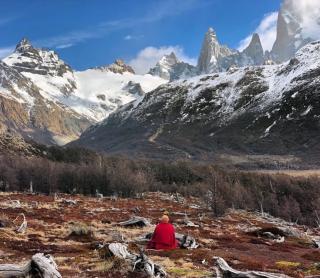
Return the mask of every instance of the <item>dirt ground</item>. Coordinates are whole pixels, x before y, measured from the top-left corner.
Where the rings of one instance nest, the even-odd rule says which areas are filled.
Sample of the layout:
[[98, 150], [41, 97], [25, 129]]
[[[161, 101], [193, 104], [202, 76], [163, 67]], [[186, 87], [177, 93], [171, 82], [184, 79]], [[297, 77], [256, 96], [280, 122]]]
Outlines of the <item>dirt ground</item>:
[[[291, 227], [300, 233], [299, 237], [293, 236], [285, 237], [285, 241], [281, 243], [267, 238], [255, 231], [260, 230], [273, 231], [276, 223], [256, 214], [242, 211], [230, 211], [224, 216], [220, 218], [214, 218], [209, 210], [199, 200], [191, 198], [178, 202], [168, 195], [160, 193], [149, 193], [139, 199], [120, 199], [114, 200], [107, 198], [100, 199], [81, 196], [60, 195], [56, 198], [42, 195], [15, 193], [0, 193], [0, 222], [6, 224], [0, 230], [0, 264], [9, 263], [22, 264], [38, 252], [52, 254], [63, 277], [146, 277], [141, 274], [132, 272], [118, 260], [104, 258], [97, 247], [99, 243], [118, 242], [122, 240], [128, 243], [130, 251], [135, 251], [144, 246], [137, 238], [153, 230], [163, 210], [169, 211], [171, 220], [175, 226], [177, 232], [190, 235], [196, 238], [200, 246], [194, 250], [183, 249], [168, 251], [146, 251], [152, 260], [163, 267], [171, 277], [213, 277], [214, 256], [222, 257], [233, 267], [240, 270], [259, 270], [284, 273], [293, 277], [303, 277], [315, 275], [320, 275], [320, 249], [316, 249], [312, 244], [309, 236], [320, 236], [320, 230], [293, 225]], [[128, 219], [134, 215], [143, 216], [150, 220], [153, 225], [149, 227], [139, 228], [122, 228], [117, 223]], [[15, 227], [21, 223], [21, 212], [25, 215], [29, 226], [24, 234], [15, 233]], [[185, 215], [200, 227], [187, 227], [184, 223]], [[21, 207], [16, 208], [12, 207], [14, 200], [20, 200]], [[65, 203], [65, 199], [77, 201], [75, 205]]]

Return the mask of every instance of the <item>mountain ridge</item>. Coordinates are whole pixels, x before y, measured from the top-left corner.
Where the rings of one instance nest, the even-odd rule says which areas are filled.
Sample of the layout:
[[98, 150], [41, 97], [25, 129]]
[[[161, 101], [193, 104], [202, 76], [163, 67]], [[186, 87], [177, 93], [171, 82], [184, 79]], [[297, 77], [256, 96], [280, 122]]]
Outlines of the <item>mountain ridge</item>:
[[70, 144], [74, 146], [84, 146], [111, 153], [123, 153], [135, 156], [139, 153], [147, 156], [158, 157], [200, 158], [204, 156], [214, 156], [218, 153], [267, 154], [283, 155], [288, 154], [301, 155], [318, 153], [320, 149], [318, 142], [320, 131], [317, 118], [320, 111], [320, 99], [316, 88], [320, 82], [319, 76], [320, 66], [318, 59], [320, 52], [320, 42], [315, 42], [304, 47], [288, 62], [278, 65], [255, 66], [231, 69], [227, 72], [199, 76], [186, 80], [181, 80], [164, 85], [145, 95], [141, 101], [128, 104], [111, 115], [103, 122], [91, 127], [76, 141]]

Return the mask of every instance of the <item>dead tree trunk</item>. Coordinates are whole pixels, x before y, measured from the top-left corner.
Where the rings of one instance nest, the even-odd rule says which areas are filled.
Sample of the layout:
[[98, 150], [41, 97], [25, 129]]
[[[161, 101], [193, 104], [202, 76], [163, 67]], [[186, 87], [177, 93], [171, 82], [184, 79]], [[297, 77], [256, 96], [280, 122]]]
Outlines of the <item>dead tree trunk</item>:
[[12, 264], [8, 264], [0, 265], [0, 277], [4, 278], [19, 277], [29, 277], [34, 278], [32, 277], [53, 278], [62, 278], [61, 274], [58, 272], [56, 263], [54, 261], [53, 257], [49, 255], [45, 255], [40, 252], [32, 257], [31, 261], [22, 266]]
[[291, 277], [283, 274], [270, 273], [266, 272], [254, 271], [239, 271], [234, 269], [228, 265], [228, 264], [223, 258], [219, 257], [214, 257], [215, 261], [215, 265], [216, 275], [217, 278], [289, 278]]

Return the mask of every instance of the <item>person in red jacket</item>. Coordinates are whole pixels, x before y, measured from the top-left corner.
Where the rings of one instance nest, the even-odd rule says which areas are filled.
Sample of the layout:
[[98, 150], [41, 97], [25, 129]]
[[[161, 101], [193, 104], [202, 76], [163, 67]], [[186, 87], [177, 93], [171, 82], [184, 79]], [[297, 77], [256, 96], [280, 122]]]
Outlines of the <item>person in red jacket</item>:
[[150, 241], [148, 242], [147, 249], [166, 250], [176, 249], [177, 247], [177, 241], [175, 237], [175, 231], [174, 226], [170, 223], [169, 222], [169, 218], [167, 215], [163, 215], [161, 219], [160, 218], [160, 222], [156, 227], [152, 237]]

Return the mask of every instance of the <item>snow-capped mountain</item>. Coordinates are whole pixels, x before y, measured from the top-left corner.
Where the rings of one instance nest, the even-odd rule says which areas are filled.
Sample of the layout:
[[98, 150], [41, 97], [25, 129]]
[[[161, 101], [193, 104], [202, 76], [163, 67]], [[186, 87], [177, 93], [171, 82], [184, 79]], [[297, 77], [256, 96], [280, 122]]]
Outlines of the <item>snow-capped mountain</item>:
[[99, 121], [105, 118], [119, 107], [136, 99], [141, 97], [145, 92], [149, 92], [167, 81], [159, 77], [148, 75], [137, 75], [127, 71], [120, 73], [115, 73], [110, 70], [100, 69], [98, 68], [74, 73], [77, 86], [74, 96], [69, 97], [63, 102], [79, 113], [87, 116], [95, 121]]
[[0, 133], [9, 133], [22, 135], [24, 138], [31, 139], [39, 142], [52, 144], [57, 143], [62, 144], [75, 139], [92, 123], [85, 117], [44, 97], [41, 93], [41, 89], [38, 87], [28, 78], [15, 69], [0, 61], [0, 102], [1, 106], [0, 121]]
[[[151, 75], [136, 75], [131, 67], [126, 65], [123, 61], [119, 60], [110, 65], [80, 72], [74, 72], [71, 67], [61, 60], [54, 51], [35, 48], [27, 39], [23, 39], [17, 46], [13, 54], [4, 59], [0, 66], [1, 70], [0, 85], [2, 96], [25, 106], [24, 117], [30, 132], [26, 134], [33, 139], [45, 143], [63, 143], [75, 139], [90, 125], [103, 119], [120, 106], [141, 97], [145, 93], [168, 81]], [[35, 109], [44, 114], [42, 119], [47, 119], [55, 111], [61, 111], [61, 117], [56, 118], [55, 129], [51, 128], [48, 120], [33, 128], [41, 128], [32, 134], [34, 121], [33, 117]], [[7, 117], [8, 126], [12, 127], [11, 118]], [[17, 127], [16, 131], [24, 136], [22, 129]], [[63, 127], [63, 122], [71, 124], [68, 128]]]
[[278, 65], [255, 66], [239, 68], [233, 68], [226, 72], [199, 76], [186, 80], [181, 80], [164, 85], [145, 95], [141, 100], [130, 103], [111, 115], [105, 121], [88, 129], [73, 145], [84, 146], [115, 153], [125, 153], [133, 155], [142, 154], [154, 157], [189, 157], [214, 156], [220, 153], [271, 154], [289, 154], [319, 158], [320, 148], [320, 127], [319, 123], [320, 113], [320, 41], [306, 45], [288, 62]]
[[236, 50], [232, 50], [227, 47], [220, 44], [217, 38], [217, 36], [213, 28], [209, 28], [205, 36], [198, 61], [198, 65], [196, 67], [184, 62], [179, 61], [174, 53], [162, 57], [155, 67], [150, 70], [149, 74], [160, 77], [164, 79], [172, 81], [180, 79], [184, 79], [196, 76], [202, 74], [225, 71], [232, 67], [238, 67], [256, 65], [263, 65], [266, 59], [262, 45], [258, 34], [254, 34], [250, 43], [244, 51], [240, 52]]
[[150, 69], [149, 74], [153, 75], [154, 76], [158, 76], [164, 79], [171, 81], [183, 78], [187, 78], [193, 76], [197, 74], [197, 69], [196, 67], [184, 62], [179, 61], [174, 52], [171, 53], [171, 54], [163, 56], [154, 68]]
[[[277, 32], [277, 37], [275, 42], [271, 53], [274, 60], [278, 62], [282, 62], [289, 59], [302, 47], [313, 40], [308, 33], [304, 28], [305, 15], [303, 15], [303, 10], [301, 12], [300, 1], [288, 0], [284, 0], [278, 15]], [[318, 13], [318, 18], [313, 21], [310, 25], [318, 25], [312, 28], [320, 28], [320, 17]], [[320, 36], [318, 31], [318, 38]], [[314, 11], [316, 13], [320, 11]]]

